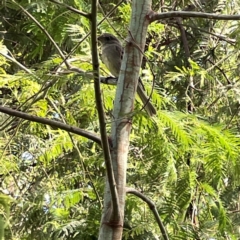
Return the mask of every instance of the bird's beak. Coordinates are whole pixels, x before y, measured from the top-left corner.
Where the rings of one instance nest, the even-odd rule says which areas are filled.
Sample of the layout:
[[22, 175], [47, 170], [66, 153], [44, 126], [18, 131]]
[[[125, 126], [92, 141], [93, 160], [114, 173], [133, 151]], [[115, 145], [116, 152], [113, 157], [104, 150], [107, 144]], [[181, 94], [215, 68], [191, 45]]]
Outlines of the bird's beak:
[[99, 47], [100, 46], [102, 45], [101, 39], [101, 37], [100, 35], [97, 39]]

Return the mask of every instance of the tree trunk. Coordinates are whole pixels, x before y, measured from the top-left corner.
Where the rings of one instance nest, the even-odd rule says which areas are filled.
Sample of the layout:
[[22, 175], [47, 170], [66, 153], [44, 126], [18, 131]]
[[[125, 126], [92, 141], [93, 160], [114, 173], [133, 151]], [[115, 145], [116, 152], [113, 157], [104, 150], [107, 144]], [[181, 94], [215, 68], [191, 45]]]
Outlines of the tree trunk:
[[142, 60], [149, 21], [148, 15], [151, 11], [151, 1], [141, 0], [132, 0], [132, 11], [130, 29], [126, 43], [120, 74], [118, 81], [117, 90], [114, 104], [113, 117], [111, 129], [111, 156], [116, 185], [117, 185], [119, 210], [118, 216], [113, 216], [113, 205], [108, 180], [106, 177], [105, 193], [104, 196], [104, 208], [102, 216], [99, 236], [99, 240], [120, 240], [122, 237], [124, 219], [124, 215], [126, 188], [126, 176], [127, 162], [129, 143], [129, 139], [132, 123], [132, 115], [140, 68]]

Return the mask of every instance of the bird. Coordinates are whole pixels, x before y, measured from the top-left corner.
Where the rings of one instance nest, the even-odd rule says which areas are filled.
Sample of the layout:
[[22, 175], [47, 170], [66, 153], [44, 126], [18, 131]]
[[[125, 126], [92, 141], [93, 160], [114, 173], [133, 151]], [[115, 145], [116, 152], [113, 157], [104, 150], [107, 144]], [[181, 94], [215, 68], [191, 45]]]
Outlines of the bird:
[[[106, 66], [110, 72], [114, 77], [119, 77], [120, 67], [121, 69], [121, 63], [123, 55], [123, 48], [120, 41], [117, 38], [117, 37], [109, 33], [104, 33], [98, 37], [98, 41], [100, 42], [102, 51], [101, 59], [102, 61]], [[150, 116], [152, 116], [156, 114], [156, 110], [152, 104], [149, 100], [148, 97], [145, 92], [144, 87], [140, 79], [139, 80], [137, 88], [137, 92], [142, 102], [145, 109]]]

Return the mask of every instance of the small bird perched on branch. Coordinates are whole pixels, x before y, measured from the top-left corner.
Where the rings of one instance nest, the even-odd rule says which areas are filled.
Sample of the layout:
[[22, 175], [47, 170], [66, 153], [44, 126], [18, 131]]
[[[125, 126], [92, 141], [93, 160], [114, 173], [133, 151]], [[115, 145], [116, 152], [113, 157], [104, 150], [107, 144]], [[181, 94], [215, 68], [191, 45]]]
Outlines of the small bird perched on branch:
[[[102, 57], [101, 57], [103, 62], [111, 73], [113, 75], [116, 77], [120, 76], [119, 75], [123, 53], [123, 48], [119, 40], [113, 35], [109, 33], [105, 33], [98, 37], [98, 39], [101, 44], [102, 50]], [[144, 90], [144, 88], [141, 82], [139, 81], [138, 83], [137, 92], [143, 104], [145, 109], [148, 113], [151, 116], [157, 113], [152, 103], [149, 100]]]

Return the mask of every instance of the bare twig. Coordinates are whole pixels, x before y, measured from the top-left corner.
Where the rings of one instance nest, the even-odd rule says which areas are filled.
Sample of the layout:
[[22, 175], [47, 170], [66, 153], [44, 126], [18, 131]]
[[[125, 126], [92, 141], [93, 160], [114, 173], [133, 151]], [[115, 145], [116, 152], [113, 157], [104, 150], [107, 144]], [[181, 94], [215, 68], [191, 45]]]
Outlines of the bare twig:
[[33, 75], [33, 72], [20, 63], [15, 59], [7, 54], [8, 53], [0, 52], [1, 55], [4, 56], [4, 57], [17, 65], [23, 70], [28, 73], [35, 76], [35, 77], [39, 79], [34, 73]]
[[49, 1], [65, 7], [67, 9], [82, 16], [87, 18], [87, 19], [91, 20], [91, 15], [90, 13], [86, 13], [78, 10], [78, 9], [72, 7], [64, 3], [59, 2], [55, 0], [49, 0]]
[[44, 27], [27, 11], [19, 4], [13, 0], [12, 0], [14, 4], [15, 4], [32, 20], [33, 20], [34, 23], [39, 27], [52, 43], [57, 50], [59, 54], [64, 61], [66, 65], [69, 68], [70, 67], [68, 63], [64, 60], [65, 58], [65, 57], [61, 50], [58, 46], [54, 40]]
[[210, 13], [196, 12], [190, 11], [192, 12], [182, 11], [168, 11], [170, 12], [159, 13], [151, 12], [148, 16], [150, 23], [154, 22], [155, 21], [168, 18], [179, 17], [185, 17], [202, 18], [210, 19], [223, 20], [240, 20], [240, 15], [223, 15]]
[[126, 188], [126, 193], [129, 193], [134, 195], [138, 197], [148, 204], [148, 205], [150, 209], [153, 213], [157, 222], [161, 232], [164, 239], [165, 240], [169, 240], [167, 232], [162, 222], [155, 205], [152, 201], [143, 194], [135, 189], [133, 188]]

